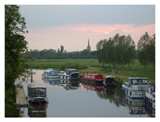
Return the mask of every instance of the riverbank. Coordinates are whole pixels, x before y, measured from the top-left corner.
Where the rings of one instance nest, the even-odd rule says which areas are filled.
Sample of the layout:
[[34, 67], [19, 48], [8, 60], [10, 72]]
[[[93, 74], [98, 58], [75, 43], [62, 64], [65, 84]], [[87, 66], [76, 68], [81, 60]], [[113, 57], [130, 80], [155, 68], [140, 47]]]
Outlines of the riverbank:
[[[104, 64], [104, 67], [103, 65], [99, 63], [97, 59], [37, 59], [33, 60], [29, 59], [28, 58], [27, 63], [31, 69], [42, 69], [53, 68], [59, 70], [63, 70], [67, 67], [70, 68], [74, 68], [78, 69], [80, 73], [87, 72], [92, 73], [94, 72], [105, 75], [111, 75], [115, 77], [119, 77], [125, 81], [130, 77], [147, 77], [151, 82], [155, 82], [155, 69], [153, 65], [147, 65], [146, 70], [144, 70], [144, 66], [142, 66], [138, 60], [139, 59], [136, 59], [134, 64], [130, 64], [129, 68], [128, 70], [128, 65], [123, 65], [122, 69], [120, 65], [116, 65], [115, 69], [113, 65]], [[116, 73], [111, 71], [114, 71], [113, 70], [118, 72]]]

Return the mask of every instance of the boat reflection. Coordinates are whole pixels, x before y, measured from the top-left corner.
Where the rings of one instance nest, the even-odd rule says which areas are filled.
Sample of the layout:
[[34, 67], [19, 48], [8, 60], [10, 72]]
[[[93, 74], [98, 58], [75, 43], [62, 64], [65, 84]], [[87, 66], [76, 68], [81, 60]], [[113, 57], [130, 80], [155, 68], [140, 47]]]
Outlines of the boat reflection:
[[86, 90], [87, 88], [87, 92], [88, 90], [93, 91], [103, 91], [103, 83], [99, 84], [96, 84], [95, 81], [82, 80], [82, 85], [83, 85]]
[[57, 85], [64, 87], [64, 89], [69, 90], [74, 90], [78, 89], [80, 82], [81, 81], [71, 80], [60, 80], [59, 84]]
[[59, 83], [59, 79], [52, 79], [42, 78], [42, 80], [46, 83], [47, 83], [51, 85], [58, 85]]
[[31, 117], [47, 117], [47, 113], [46, 113], [48, 105], [48, 103], [44, 103], [46, 104], [29, 104], [28, 109], [28, 116]]
[[116, 88], [116, 86], [105, 86], [104, 89], [104, 94], [107, 95], [114, 95]]
[[129, 107], [130, 111], [129, 114], [136, 115], [141, 115], [139, 116], [146, 114], [147, 113], [145, 108], [145, 104], [143, 99], [132, 99], [126, 96], [121, 98], [123, 99], [122, 100], [125, 105]]

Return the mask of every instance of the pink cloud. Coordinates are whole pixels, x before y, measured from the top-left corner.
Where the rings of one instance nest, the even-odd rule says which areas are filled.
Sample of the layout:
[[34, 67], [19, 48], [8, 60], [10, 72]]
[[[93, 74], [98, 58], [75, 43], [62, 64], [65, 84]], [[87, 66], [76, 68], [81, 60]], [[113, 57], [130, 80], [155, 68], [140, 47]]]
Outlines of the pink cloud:
[[96, 43], [102, 39], [109, 39], [110, 37], [114, 37], [115, 34], [118, 33], [121, 35], [131, 35], [132, 39], [137, 43], [141, 36], [145, 34], [145, 32], [148, 32], [151, 37], [155, 32], [155, 25], [147, 25], [139, 26], [132, 24], [117, 24], [113, 25], [109, 24], [97, 25], [89, 24], [91, 25], [82, 24], [84, 25], [67, 25], [63, 26], [51, 27], [40, 28], [30, 29], [28, 34], [26, 34], [26, 40], [28, 41], [29, 45], [28, 45], [30, 49], [56, 49], [56, 50], [63, 44], [66, 50], [69, 51], [82, 50], [87, 47], [88, 41], [88, 37], [90, 40], [91, 48], [92, 50], [96, 50]]

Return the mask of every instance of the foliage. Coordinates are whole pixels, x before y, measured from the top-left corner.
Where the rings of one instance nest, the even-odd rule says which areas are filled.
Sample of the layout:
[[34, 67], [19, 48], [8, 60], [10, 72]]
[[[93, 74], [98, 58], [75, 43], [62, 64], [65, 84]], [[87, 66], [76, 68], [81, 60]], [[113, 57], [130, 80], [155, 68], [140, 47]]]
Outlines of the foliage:
[[150, 63], [153, 63], [151, 64], [155, 65], [155, 35], [154, 33], [153, 37], [150, 37], [147, 32], [142, 36], [141, 35], [140, 41], [139, 39], [137, 47], [138, 49], [138, 58], [141, 64], [144, 65], [144, 69], [146, 70], [146, 65]]
[[34, 50], [26, 51], [24, 54], [24, 58], [27, 59], [34, 59], [32, 58], [37, 59], [92, 59], [96, 58], [96, 51], [92, 51], [90, 54], [89, 51], [87, 49], [83, 49], [85, 50], [79, 52], [77, 51], [72, 52], [60, 51], [56, 52], [56, 50], [50, 49], [46, 50], [48, 49], [43, 49], [45, 50], [37, 51], [39, 50]]
[[[14, 88], [14, 82], [19, 76], [23, 74], [23, 73], [27, 67], [27, 66], [25, 63], [24, 58], [22, 58], [22, 56], [24, 52], [27, 48], [27, 41], [25, 41], [25, 37], [21, 34], [25, 33], [26, 23], [24, 17], [21, 17], [21, 15], [19, 12], [19, 7], [15, 5], [5, 5], [5, 104], [6, 112], [10, 107], [10, 106], [14, 104], [14, 100], [13, 99], [15, 96], [15, 94], [11, 94], [7, 91]], [[11, 105], [8, 105], [9, 104]]]
[[109, 38], [108, 42], [107, 39], [101, 40], [97, 43], [96, 48], [97, 46], [97, 57], [99, 61], [99, 63], [108, 64], [109, 64], [110, 67], [110, 64], [113, 64], [115, 68], [116, 63], [117, 64], [121, 65], [121, 69], [123, 64], [124, 65], [128, 63], [128, 67], [129, 69], [129, 64], [134, 62], [135, 54], [135, 44], [134, 42], [129, 35], [127, 37], [123, 36], [119, 36], [119, 34], [116, 34], [113, 38]]

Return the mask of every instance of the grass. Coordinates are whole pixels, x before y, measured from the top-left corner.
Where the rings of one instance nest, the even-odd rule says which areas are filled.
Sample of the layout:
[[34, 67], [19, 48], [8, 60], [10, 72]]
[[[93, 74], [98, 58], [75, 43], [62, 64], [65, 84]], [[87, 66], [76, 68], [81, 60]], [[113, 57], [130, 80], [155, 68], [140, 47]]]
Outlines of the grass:
[[[79, 71], [80, 73], [87, 72], [91, 73], [95, 72], [101, 74], [105, 76], [106, 75], [111, 75], [115, 77], [119, 77], [124, 80], [126, 80], [130, 77], [147, 77], [151, 82], [155, 82], [155, 73], [154, 66], [152, 65], [147, 65], [146, 70], [144, 70], [144, 65], [143, 67], [137, 59], [136, 59], [134, 64], [130, 64], [129, 68], [128, 70], [128, 65], [124, 65], [123, 64], [122, 69], [120, 65], [116, 65], [116, 68], [113, 67], [113, 65], [110, 65], [110, 68], [108, 64], [105, 64], [103, 68], [103, 65], [99, 63], [97, 59], [36, 59], [34, 60], [27, 60], [30, 67], [31, 68], [38, 69], [42, 69], [53, 68], [59, 70], [61, 70], [67, 67], [67, 64], [69, 67], [67, 68], [71, 68], [76, 67]], [[115, 70], [120, 71], [117, 73], [111, 73], [105, 71]]]

